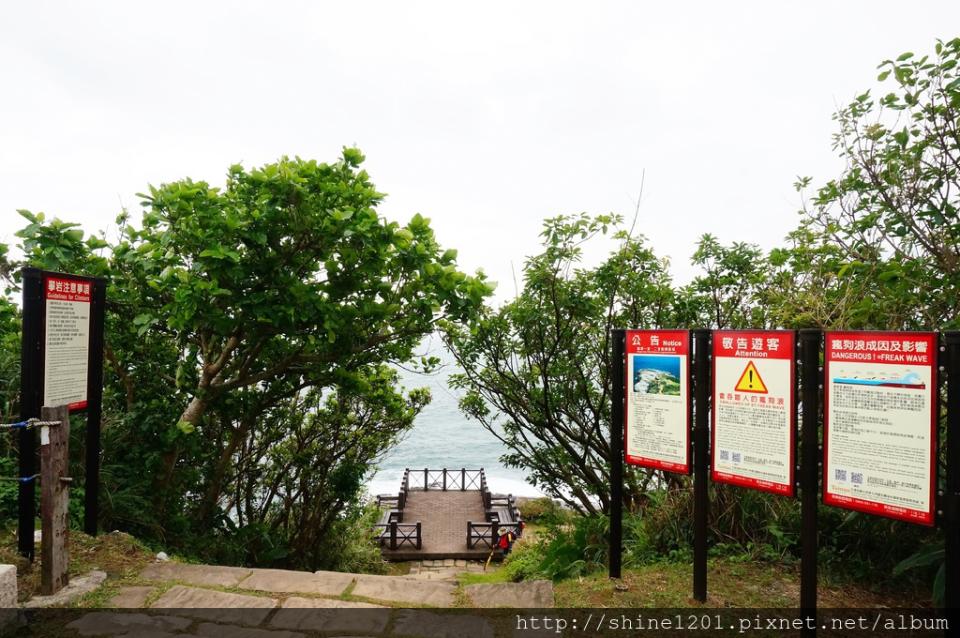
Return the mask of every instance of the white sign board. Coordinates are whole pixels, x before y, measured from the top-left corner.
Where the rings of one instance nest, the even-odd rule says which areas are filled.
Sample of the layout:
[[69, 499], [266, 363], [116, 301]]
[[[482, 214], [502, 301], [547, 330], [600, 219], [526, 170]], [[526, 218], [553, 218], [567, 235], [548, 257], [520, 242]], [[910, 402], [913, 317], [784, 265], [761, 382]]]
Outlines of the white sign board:
[[794, 455], [796, 414], [794, 404], [794, 333], [790, 331], [716, 331], [713, 335], [713, 375], [712, 480], [788, 496], [794, 495]]
[[44, 280], [45, 313], [44, 324], [44, 353], [43, 406], [67, 405], [70, 410], [83, 409], [87, 404], [87, 392], [89, 357], [91, 301], [91, 282], [55, 276], [47, 276]]
[[684, 330], [628, 330], [626, 334], [626, 358], [625, 460], [631, 464], [679, 473], [690, 473], [689, 332]]
[[936, 359], [937, 343], [935, 333], [887, 332], [828, 332], [825, 336], [824, 502], [832, 505], [926, 525], [934, 525], [934, 493], [936, 437]]

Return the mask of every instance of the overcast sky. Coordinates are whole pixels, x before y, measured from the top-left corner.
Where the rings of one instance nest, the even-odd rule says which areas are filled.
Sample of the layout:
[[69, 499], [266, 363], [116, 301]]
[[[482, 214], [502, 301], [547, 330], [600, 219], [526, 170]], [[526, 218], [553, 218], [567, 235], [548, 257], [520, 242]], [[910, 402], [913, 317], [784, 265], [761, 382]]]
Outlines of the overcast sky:
[[847, 2], [665, 3], [615, 2], [393, 2], [9, 2], [0, 7], [0, 241], [11, 242], [22, 221], [14, 211], [25, 208], [81, 223], [87, 231], [110, 229], [121, 204], [138, 211], [137, 191], [187, 176], [221, 186], [228, 166], [238, 161], [251, 168], [290, 154], [332, 162], [344, 145], [357, 145], [368, 156], [366, 167], [387, 199], [380, 211], [390, 219], [406, 220], [417, 211], [431, 218], [442, 245], [459, 249], [461, 267], [482, 268], [500, 284], [498, 299], [513, 295], [511, 271], [537, 250], [541, 219], [563, 212], [632, 212], [646, 170], [639, 226], [659, 254], [671, 257], [676, 278], [690, 278], [689, 257], [701, 232], [772, 247], [796, 224], [800, 199], [791, 186], [798, 174], [826, 180], [841, 168], [831, 148], [834, 108], [876, 83], [877, 64], [904, 51], [932, 52], [935, 40], [958, 36], [960, 3]]

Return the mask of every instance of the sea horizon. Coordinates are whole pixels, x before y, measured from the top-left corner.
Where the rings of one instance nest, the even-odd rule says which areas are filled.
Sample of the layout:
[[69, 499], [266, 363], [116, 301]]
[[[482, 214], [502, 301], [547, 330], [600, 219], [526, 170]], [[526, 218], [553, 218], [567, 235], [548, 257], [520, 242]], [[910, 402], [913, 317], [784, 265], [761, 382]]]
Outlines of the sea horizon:
[[398, 367], [401, 386], [406, 390], [422, 387], [428, 387], [433, 399], [415, 419], [414, 426], [396, 446], [378, 463], [376, 472], [366, 483], [366, 489], [371, 496], [398, 492], [405, 469], [484, 469], [490, 491], [521, 496], [542, 496], [542, 492], [527, 482], [527, 471], [520, 469], [507, 467], [499, 460], [508, 450], [501, 441], [478, 422], [466, 418], [460, 410], [458, 392], [448, 386], [448, 378], [460, 370], [452, 356], [437, 335], [424, 339], [417, 353], [440, 357], [441, 366], [435, 373], [422, 374]]

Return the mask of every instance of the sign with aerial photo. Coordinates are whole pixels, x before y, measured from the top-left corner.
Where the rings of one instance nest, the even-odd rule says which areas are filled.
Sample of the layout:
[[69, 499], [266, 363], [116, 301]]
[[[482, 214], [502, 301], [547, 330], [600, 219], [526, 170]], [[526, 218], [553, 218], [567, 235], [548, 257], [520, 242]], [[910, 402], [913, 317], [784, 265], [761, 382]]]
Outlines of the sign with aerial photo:
[[690, 402], [689, 398], [690, 342], [689, 332], [685, 330], [627, 330], [626, 335], [626, 361], [625, 458], [628, 463], [650, 468], [688, 474], [691, 468], [690, 451]]
[[713, 336], [713, 375], [712, 480], [788, 496], [794, 495], [794, 458], [796, 423], [794, 369], [795, 334], [791, 331], [714, 331]]
[[91, 281], [87, 279], [81, 280], [58, 275], [48, 275], [43, 279], [44, 293], [43, 388], [43, 406], [67, 405], [70, 410], [80, 410], [87, 407], [87, 395], [91, 325]]
[[825, 336], [824, 476], [824, 502], [831, 505], [926, 525], [934, 525], [934, 484], [936, 472], [936, 362], [937, 342], [936, 333], [888, 332], [827, 332]]

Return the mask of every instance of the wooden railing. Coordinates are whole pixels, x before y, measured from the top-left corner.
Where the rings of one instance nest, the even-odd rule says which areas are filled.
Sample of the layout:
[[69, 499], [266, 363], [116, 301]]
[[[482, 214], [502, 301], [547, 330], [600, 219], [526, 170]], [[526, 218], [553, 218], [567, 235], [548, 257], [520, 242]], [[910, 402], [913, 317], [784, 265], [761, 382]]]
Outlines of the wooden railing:
[[422, 535], [421, 522], [411, 523], [400, 523], [395, 520], [389, 522], [384, 524], [378, 524], [373, 527], [377, 532], [377, 537], [381, 546], [386, 545], [390, 550], [395, 550], [406, 544], [419, 550], [422, 546]]
[[464, 468], [456, 469], [447, 468], [432, 470], [428, 468], [412, 470], [408, 468], [405, 471], [402, 483], [401, 492], [413, 490], [424, 490], [459, 491], [478, 490], [482, 492], [486, 486], [486, 479], [483, 469], [473, 470]]
[[468, 521], [467, 530], [467, 549], [480, 548], [485, 548], [492, 549], [496, 547], [499, 538], [498, 531], [501, 527], [512, 531], [518, 538], [522, 531], [522, 526], [520, 522], [509, 523], [505, 522], [479, 522]]
[[406, 500], [406, 494], [403, 489], [396, 496], [392, 495], [377, 495], [376, 499], [377, 506], [381, 508], [386, 508], [403, 510]]

